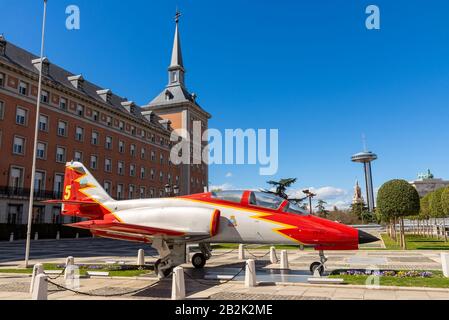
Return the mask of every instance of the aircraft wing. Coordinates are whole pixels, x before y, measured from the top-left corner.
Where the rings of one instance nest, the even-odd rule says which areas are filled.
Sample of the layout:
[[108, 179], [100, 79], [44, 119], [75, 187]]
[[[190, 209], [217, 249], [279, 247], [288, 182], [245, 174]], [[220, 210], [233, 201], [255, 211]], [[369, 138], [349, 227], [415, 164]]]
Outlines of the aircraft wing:
[[121, 222], [109, 215], [102, 220], [92, 220], [84, 221], [67, 225], [67, 226], [90, 230], [95, 235], [124, 240], [142, 242], [151, 242], [153, 237], [161, 237], [167, 239], [169, 238], [182, 240], [187, 239], [210, 237], [214, 236], [218, 231], [220, 216], [220, 210], [213, 210], [207, 223], [208, 224], [207, 228], [186, 228], [184, 224], [179, 224], [179, 220], [174, 220], [172, 226], [163, 228], [150, 223], [144, 225]]

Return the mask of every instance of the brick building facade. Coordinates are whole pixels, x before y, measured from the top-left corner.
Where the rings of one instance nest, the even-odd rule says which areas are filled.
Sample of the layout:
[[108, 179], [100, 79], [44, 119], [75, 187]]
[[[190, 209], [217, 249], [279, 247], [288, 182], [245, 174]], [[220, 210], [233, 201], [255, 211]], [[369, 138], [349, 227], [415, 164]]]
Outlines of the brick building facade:
[[[42, 205], [41, 200], [61, 198], [65, 163], [72, 160], [83, 162], [111, 196], [116, 199], [147, 198], [166, 196], [164, 188], [166, 184], [179, 186], [180, 194], [202, 193], [208, 182], [208, 165], [175, 165], [170, 162], [170, 136], [173, 130], [182, 129], [190, 130], [190, 122], [194, 119], [201, 121], [202, 128], [206, 129], [210, 115], [196, 103], [194, 95], [190, 95], [184, 85], [184, 71], [177, 23], [171, 64], [169, 68], [169, 84], [164, 92], [164, 100], [160, 104], [158, 98], [148, 105], [142, 107], [88, 81], [57, 66], [44, 57], [43, 64], [43, 85], [37, 150], [36, 177], [34, 183], [35, 202], [33, 212], [33, 224], [56, 224], [70, 222], [70, 218], [60, 216], [60, 205]], [[38, 79], [40, 59], [0, 37], [0, 224], [26, 224], [30, 184]], [[183, 91], [184, 99], [179, 99], [176, 89]], [[178, 73], [177, 81], [173, 81], [173, 71]]]

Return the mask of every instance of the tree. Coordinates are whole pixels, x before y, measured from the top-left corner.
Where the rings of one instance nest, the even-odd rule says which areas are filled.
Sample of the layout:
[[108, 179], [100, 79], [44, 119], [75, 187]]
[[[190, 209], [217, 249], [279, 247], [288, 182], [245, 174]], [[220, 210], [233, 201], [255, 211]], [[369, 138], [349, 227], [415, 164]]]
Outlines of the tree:
[[406, 181], [405, 180], [395, 179], [387, 182], [382, 185], [378, 192], [377, 199], [377, 208], [376, 213], [381, 220], [391, 222], [394, 218], [395, 224], [398, 217], [400, 222], [401, 243], [402, 249], [406, 248], [403, 219], [404, 216], [413, 216], [418, 214], [420, 210], [420, 199], [417, 190]]
[[330, 211], [326, 210], [325, 205], [328, 203], [323, 200], [319, 199], [315, 208], [317, 209], [317, 213], [321, 216], [326, 218], [329, 213], [329, 212]]
[[431, 193], [431, 194], [429, 198], [429, 210], [430, 216], [436, 219], [437, 218], [444, 218], [445, 216], [444, 210], [443, 207], [443, 203], [442, 199], [445, 188], [440, 188]]
[[274, 194], [285, 199], [288, 199], [288, 195], [286, 193], [287, 188], [289, 187], [296, 182], [297, 178], [285, 178], [287, 179], [282, 179], [278, 181], [269, 180], [267, 183], [275, 187], [276, 191], [275, 192], [267, 190], [262, 190], [265, 192]]
[[445, 187], [441, 195], [441, 204], [443, 211], [444, 215], [443, 220], [443, 225], [445, 241], [447, 241], [446, 222], [446, 217], [448, 217], [449, 215], [449, 186], [447, 187]]
[[367, 205], [363, 202], [359, 202], [351, 204], [350, 209], [351, 213], [364, 223], [372, 221], [372, 215], [368, 210]]

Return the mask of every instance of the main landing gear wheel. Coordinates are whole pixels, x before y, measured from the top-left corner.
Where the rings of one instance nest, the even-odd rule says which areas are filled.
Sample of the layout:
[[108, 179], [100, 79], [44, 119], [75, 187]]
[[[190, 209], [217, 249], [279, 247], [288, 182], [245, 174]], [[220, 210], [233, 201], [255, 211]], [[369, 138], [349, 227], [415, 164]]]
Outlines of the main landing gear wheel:
[[155, 274], [157, 274], [159, 278], [164, 278], [168, 276], [169, 276], [173, 269], [173, 267], [169, 267], [164, 269], [161, 268], [161, 259], [159, 259], [155, 262], [154, 269]]
[[206, 263], [206, 258], [204, 254], [202, 253], [196, 253], [192, 256], [191, 260], [192, 264], [196, 269], [200, 269], [204, 267]]
[[321, 277], [324, 273], [324, 267], [321, 262], [313, 262], [310, 266], [310, 270], [313, 275], [317, 269]]

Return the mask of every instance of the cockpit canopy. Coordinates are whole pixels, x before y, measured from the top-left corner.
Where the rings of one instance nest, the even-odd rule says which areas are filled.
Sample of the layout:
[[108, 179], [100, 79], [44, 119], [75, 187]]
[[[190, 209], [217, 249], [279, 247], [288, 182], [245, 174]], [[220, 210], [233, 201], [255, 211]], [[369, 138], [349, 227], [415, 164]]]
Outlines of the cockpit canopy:
[[[278, 210], [285, 201], [288, 203], [283, 207], [283, 212], [291, 213], [301, 215], [308, 215], [308, 213], [297, 205], [282, 198], [273, 194], [257, 191], [249, 191], [248, 201], [248, 205], [260, 207], [269, 209], [274, 210]], [[244, 195], [246, 191], [239, 190], [227, 190], [223, 191], [217, 191], [211, 192], [211, 197], [215, 199], [237, 203], [241, 203]]]

